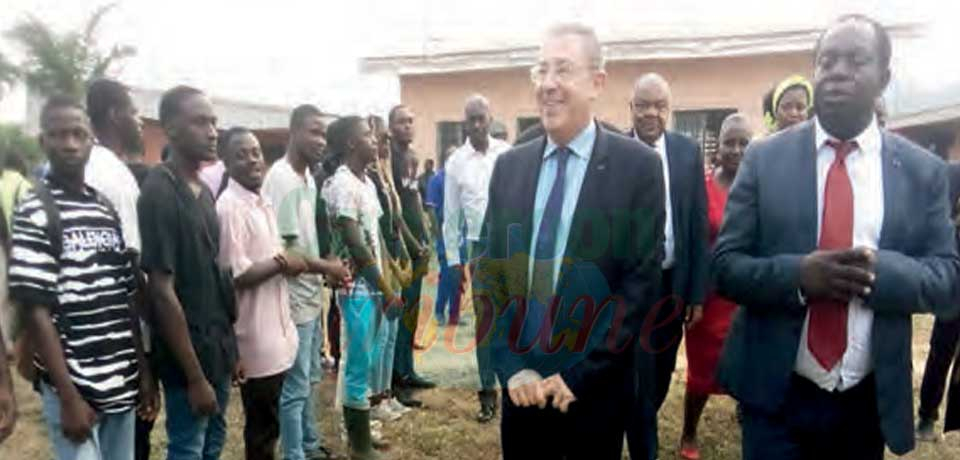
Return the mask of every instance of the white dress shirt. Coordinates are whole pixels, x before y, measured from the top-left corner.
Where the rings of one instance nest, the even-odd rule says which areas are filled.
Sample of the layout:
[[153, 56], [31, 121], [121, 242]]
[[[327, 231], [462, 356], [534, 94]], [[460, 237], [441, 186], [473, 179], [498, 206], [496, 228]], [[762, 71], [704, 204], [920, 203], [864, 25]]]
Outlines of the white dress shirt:
[[[664, 178], [665, 192], [665, 207], [666, 217], [664, 231], [665, 236], [664, 245], [665, 254], [662, 263], [662, 269], [666, 270], [672, 268], [675, 263], [675, 242], [672, 213], [672, 202], [670, 190], [670, 171], [666, 148], [665, 133], [663, 133], [652, 147], [658, 154], [661, 160]], [[638, 141], [644, 142], [638, 137], [634, 131], [634, 136]]]
[[[877, 249], [884, 216], [884, 197], [881, 150], [883, 141], [875, 118], [864, 132], [854, 138], [859, 147], [847, 156], [845, 163], [852, 187], [854, 208], [853, 225], [853, 246]], [[855, 386], [872, 371], [871, 340], [874, 311], [864, 306], [861, 299], [855, 298], [849, 304], [847, 324], [847, 346], [842, 358], [832, 370], [824, 369], [809, 350], [808, 341], [809, 311], [804, 322], [795, 367], [796, 372], [828, 391], [844, 391]], [[818, 238], [822, 223], [824, 192], [828, 171], [835, 158], [834, 149], [825, 143], [832, 138], [816, 119], [817, 175], [817, 224]]]
[[137, 202], [140, 192], [139, 185], [127, 165], [111, 150], [101, 145], [94, 145], [85, 169], [85, 183], [95, 189], [113, 204], [120, 220], [122, 234], [127, 247], [140, 251], [141, 243], [137, 210]]
[[475, 242], [479, 240], [488, 200], [489, 184], [495, 163], [499, 155], [510, 149], [510, 145], [500, 140], [490, 137], [488, 141], [487, 152], [478, 152], [473, 146], [469, 139], [452, 154], [444, 166], [445, 172], [443, 221], [442, 226], [447, 261], [450, 267], [461, 264], [459, 251], [461, 239], [461, 221], [466, 220], [466, 233], [465, 240]]

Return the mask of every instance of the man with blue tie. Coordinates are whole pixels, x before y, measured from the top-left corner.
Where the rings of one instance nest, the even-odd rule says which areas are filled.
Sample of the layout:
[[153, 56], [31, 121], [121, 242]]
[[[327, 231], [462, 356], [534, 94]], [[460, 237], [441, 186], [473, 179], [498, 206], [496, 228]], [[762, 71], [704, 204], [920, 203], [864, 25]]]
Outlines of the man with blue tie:
[[[663, 172], [655, 151], [597, 125], [592, 107], [607, 81], [600, 44], [593, 29], [580, 25], [568, 24], [551, 27], [542, 44], [539, 61], [531, 73], [545, 134], [500, 155], [492, 173], [484, 230], [487, 240], [474, 280], [475, 302], [489, 303], [484, 310], [496, 313], [477, 320], [478, 343], [490, 347], [499, 381], [505, 382], [501, 436], [504, 458], [577, 459], [620, 459], [625, 426], [639, 389], [645, 389], [642, 397], [652, 399], [653, 364], [649, 354], [637, 359], [633, 349], [645, 313], [654, 302], [659, 291], [665, 211]], [[635, 372], [639, 362], [647, 372]]]
[[954, 308], [960, 262], [956, 253], [948, 200], [947, 169], [941, 159], [877, 125], [873, 104], [890, 80], [891, 40], [882, 26], [870, 18], [855, 15], [840, 18], [821, 34], [815, 50], [815, 119], [755, 143], [748, 149], [731, 190], [714, 255], [718, 293], [741, 305], [728, 336], [719, 369], [719, 382], [739, 400], [743, 409], [743, 459], [748, 460], [864, 459], [883, 460], [885, 445], [901, 456], [915, 447], [912, 419], [911, 314], [929, 312], [949, 316]]

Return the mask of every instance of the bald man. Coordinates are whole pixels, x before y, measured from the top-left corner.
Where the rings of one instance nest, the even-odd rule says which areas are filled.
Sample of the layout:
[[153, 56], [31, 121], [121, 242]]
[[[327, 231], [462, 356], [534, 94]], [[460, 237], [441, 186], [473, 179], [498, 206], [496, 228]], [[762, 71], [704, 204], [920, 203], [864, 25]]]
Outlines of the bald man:
[[[510, 149], [510, 145], [489, 135], [492, 121], [488, 99], [477, 93], [466, 99], [464, 111], [467, 141], [453, 153], [445, 165], [444, 210], [443, 234], [446, 251], [446, 260], [455, 275], [462, 280], [464, 263], [459, 254], [460, 242], [465, 239], [468, 243], [468, 259], [479, 255], [481, 229], [487, 206], [489, 184], [494, 165], [499, 155]], [[483, 337], [476, 348], [480, 385], [478, 396], [481, 405], [476, 419], [483, 424], [495, 419], [497, 409], [496, 379], [489, 348]], [[485, 324], [480, 318], [485, 312], [478, 308], [476, 326]], [[474, 302], [475, 309], [483, 304]]]
[[[655, 319], [646, 351], [653, 354], [656, 368], [653, 411], [646, 414], [655, 418], [667, 395], [675, 367], [677, 353], [685, 325], [691, 327], [702, 318], [708, 275], [708, 230], [703, 158], [699, 147], [691, 138], [666, 130], [671, 109], [671, 93], [669, 85], [661, 75], [650, 73], [637, 78], [629, 105], [634, 127], [628, 135], [657, 151], [662, 163], [666, 190], [666, 218], [661, 291], [661, 301], [651, 311], [649, 320]], [[628, 441], [632, 458], [654, 458], [656, 451], [656, 422], [652, 420], [647, 423], [633, 423], [628, 428]]]

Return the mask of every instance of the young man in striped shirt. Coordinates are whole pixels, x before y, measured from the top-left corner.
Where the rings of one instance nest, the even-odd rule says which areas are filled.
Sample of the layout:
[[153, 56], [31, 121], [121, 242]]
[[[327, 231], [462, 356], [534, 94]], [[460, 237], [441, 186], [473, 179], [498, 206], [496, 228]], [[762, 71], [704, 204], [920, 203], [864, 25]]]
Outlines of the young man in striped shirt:
[[93, 144], [90, 123], [80, 102], [64, 97], [53, 97], [47, 103], [41, 113], [41, 143], [52, 168], [41, 186], [23, 201], [14, 214], [9, 278], [10, 294], [22, 307], [30, 338], [36, 350], [35, 363], [39, 373], [44, 415], [56, 458], [62, 460], [132, 460], [134, 448], [134, 409], [139, 398], [150, 403], [156, 390], [152, 385], [139, 337], [139, 326], [130, 302], [135, 286], [131, 261], [127, 254], [119, 220], [111, 205], [93, 189], [85, 184], [84, 171]]

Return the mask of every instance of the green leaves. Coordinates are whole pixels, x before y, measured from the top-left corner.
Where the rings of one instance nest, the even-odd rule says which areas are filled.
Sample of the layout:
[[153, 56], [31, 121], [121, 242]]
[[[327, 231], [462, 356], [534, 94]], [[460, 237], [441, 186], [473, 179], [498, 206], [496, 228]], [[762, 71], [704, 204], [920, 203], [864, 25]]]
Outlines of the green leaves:
[[35, 137], [26, 135], [18, 126], [6, 124], [0, 124], [0, 164], [8, 164], [8, 157], [13, 156], [19, 160], [13, 164], [21, 163], [23, 168], [28, 172], [34, 166], [43, 161], [44, 155]]
[[[31, 15], [21, 21], [5, 34], [23, 49], [27, 57], [16, 70], [16, 74], [34, 90], [45, 96], [64, 93], [79, 98], [83, 96], [88, 83], [107, 74], [113, 64], [136, 54], [135, 48], [125, 45], [114, 45], [109, 52], [103, 53], [98, 47], [97, 32], [104, 16], [117, 5], [112, 3], [100, 7], [95, 10], [80, 29], [59, 34], [38, 18]], [[4, 61], [0, 58], [0, 82], [4, 81]]]

